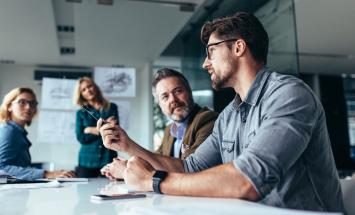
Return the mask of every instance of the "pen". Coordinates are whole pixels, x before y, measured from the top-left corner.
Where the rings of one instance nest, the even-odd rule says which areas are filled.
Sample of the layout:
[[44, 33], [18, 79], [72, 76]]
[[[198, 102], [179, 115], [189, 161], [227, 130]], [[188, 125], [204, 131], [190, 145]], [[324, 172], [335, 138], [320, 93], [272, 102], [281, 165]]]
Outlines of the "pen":
[[[94, 116], [92, 112], [89, 110], [83, 105], [82, 106], [83, 111], [84, 110], [92, 117], [97, 121], [100, 120], [98, 118]], [[107, 123], [105, 122], [107, 121], [103, 120], [103, 124]]]

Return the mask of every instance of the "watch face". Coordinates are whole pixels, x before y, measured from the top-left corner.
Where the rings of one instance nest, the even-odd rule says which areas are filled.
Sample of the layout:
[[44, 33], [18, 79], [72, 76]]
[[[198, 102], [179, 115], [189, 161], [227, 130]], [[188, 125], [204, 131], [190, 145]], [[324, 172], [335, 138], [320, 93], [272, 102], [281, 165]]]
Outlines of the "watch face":
[[163, 171], [161, 171], [157, 170], [153, 176], [153, 181], [154, 179], [158, 179], [162, 180], [167, 176], [167, 172]]

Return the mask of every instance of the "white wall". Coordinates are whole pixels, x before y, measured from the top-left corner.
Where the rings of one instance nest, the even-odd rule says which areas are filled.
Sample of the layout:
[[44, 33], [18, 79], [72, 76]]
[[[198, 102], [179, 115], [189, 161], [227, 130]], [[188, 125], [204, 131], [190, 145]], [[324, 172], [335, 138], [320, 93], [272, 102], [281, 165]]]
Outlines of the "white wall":
[[[122, 98], [122, 100], [129, 101], [131, 106], [128, 134], [131, 138], [146, 148], [152, 149], [152, 132], [153, 128], [152, 123], [152, 108], [151, 83], [151, 64], [146, 64], [144, 67], [137, 68], [136, 77], [136, 98]], [[77, 164], [78, 151], [80, 146], [80, 143], [74, 144], [63, 145], [48, 144], [45, 140], [37, 141], [38, 117], [35, 117], [30, 127], [26, 128], [28, 131], [28, 138], [33, 144], [30, 150], [33, 162], [55, 162], [55, 168], [73, 169]], [[32, 88], [36, 94], [39, 101], [41, 98], [41, 86], [34, 81], [34, 74], [33, 72], [35, 67], [31, 66], [7, 65], [0, 65], [0, 92], [1, 100], [7, 92], [16, 87], [25, 86]]]

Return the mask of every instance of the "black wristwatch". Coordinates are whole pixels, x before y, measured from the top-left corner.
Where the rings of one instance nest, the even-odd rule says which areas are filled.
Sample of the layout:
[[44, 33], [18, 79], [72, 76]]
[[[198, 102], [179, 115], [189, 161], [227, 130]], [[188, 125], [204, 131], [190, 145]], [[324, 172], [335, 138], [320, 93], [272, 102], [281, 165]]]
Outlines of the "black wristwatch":
[[163, 171], [157, 170], [153, 176], [152, 178], [153, 184], [153, 191], [156, 193], [162, 194], [161, 190], [160, 189], [160, 184], [166, 177], [168, 173], [165, 171]]

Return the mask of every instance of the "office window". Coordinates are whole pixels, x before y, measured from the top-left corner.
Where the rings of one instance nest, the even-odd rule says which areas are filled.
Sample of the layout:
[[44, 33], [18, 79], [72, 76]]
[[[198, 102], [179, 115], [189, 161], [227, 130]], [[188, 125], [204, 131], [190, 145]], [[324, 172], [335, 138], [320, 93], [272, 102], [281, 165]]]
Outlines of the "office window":
[[348, 125], [349, 137], [349, 141], [350, 145], [349, 146], [349, 150], [351, 158], [355, 161], [355, 76], [349, 76], [345, 75], [343, 76], [344, 84], [344, 92], [346, 101], [347, 113]]

